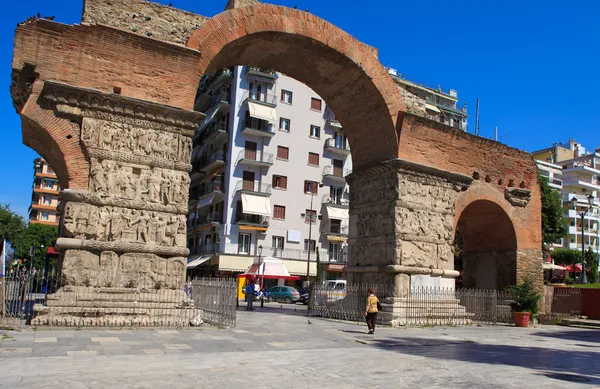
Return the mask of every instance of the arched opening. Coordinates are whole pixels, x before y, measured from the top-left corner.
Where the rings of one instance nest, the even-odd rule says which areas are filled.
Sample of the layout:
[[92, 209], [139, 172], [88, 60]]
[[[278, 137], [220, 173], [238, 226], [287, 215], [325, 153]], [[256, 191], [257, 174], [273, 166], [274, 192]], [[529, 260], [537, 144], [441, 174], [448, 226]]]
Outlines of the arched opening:
[[517, 240], [513, 223], [502, 207], [490, 200], [476, 200], [467, 206], [460, 215], [456, 229], [456, 254], [455, 267], [462, 272], [462, 278], [463, 286], [467, 288], [496, 289], [500, 290], [516, 283], [517, 275]]

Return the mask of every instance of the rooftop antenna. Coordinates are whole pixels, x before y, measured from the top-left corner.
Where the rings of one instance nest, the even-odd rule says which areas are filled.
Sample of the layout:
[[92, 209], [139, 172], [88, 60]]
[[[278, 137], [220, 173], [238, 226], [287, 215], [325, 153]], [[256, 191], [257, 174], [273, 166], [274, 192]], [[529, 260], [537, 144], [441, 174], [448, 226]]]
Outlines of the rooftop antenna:
[[476, 101], [476, 112], [475, 131], [475, 135], [478, 136], [479, 136], [479, 111], [480, 107], [479, 102], [479, 98], [477, 98]]
[[494, 140], [497, 141], [498, 141], [498, 128], [499, 127], [495, 126], [494, 131]]

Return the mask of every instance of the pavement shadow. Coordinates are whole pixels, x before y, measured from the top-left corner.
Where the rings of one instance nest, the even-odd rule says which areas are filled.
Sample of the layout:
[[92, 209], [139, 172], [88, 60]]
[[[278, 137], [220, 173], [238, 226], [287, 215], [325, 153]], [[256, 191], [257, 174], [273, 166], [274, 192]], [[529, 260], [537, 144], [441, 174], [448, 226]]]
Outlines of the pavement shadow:
[[600, 352], [580, 352], [568, 350], [495, 344], [484, 344], [473, 341], [461, 341], [441, 340], [429, 338], [397, 337], [382, 339], [372, 339], [369, 344], [379, 348], [404, 354], [446, 360], [452, 360], [478, 364], [504, 365], [521, 367], [539, 371], [539, 375], [563, 381], [587, 384], [599, 387], [600, 383], [599, 359]]
[[555, 338], [565, 340], [579, 341], [600, 343], [600, 330], [564, 330], [566, 331], [550, 332], [535, 332], [530, 335], [536, 336]]

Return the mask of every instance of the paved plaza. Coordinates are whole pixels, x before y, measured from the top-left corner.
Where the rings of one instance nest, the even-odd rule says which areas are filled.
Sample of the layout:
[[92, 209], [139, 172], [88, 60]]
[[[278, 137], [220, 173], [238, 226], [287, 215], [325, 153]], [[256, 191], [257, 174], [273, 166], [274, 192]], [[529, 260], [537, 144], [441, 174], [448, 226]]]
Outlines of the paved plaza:
[[234, 388], [249, 387], [262, 388], [358, 388], [371, 387], [394, 388], [511, 388], [534, 387], [557, 388], [590, 388], [600, 386], [600, 331], [549, 326], [521, 329], [508, 326], [472, 326], [445, 328], [379, 328], [375, 336], [366, 335], [366, 324], [345, 323], [305, 317], [303, 307], [271, 305], [268, 309], [250, 312], [239, 311], [236, 329], [205, 328], [178, 330], [145, 329], [121, 330], [87, 329], [44, 329], [3, 332], [0, 348], [0, 388]]

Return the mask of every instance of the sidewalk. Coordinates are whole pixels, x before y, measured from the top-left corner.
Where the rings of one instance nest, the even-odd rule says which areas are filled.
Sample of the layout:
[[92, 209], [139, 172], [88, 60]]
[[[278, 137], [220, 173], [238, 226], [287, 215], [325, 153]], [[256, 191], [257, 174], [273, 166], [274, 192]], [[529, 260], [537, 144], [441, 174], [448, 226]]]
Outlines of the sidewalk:
[[366, 387], [457, 388], [465, 387], [488, 388], [522, 387], [524, 383], [547, 388], [582, 387], [589, 388], [600, 386], [600, 332], [562, 327], [541, 327], [525, 329], [510, 327], [466, 327], [411, 329], [378, 328], [375, 336], [366, 335], [366, 326], [309, 318], [300, 314], [290, 315], [275, 306], [266, 311], [238, 312], [238, 324], [235, 329], [135, 330], [70, 329], [26, 331], [3, 333], [0, 346], [0, 387], [13, 388], [47, 387], [92, 388], [230, 388], [250, 385], [263, 388], [362, 388]]

